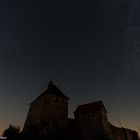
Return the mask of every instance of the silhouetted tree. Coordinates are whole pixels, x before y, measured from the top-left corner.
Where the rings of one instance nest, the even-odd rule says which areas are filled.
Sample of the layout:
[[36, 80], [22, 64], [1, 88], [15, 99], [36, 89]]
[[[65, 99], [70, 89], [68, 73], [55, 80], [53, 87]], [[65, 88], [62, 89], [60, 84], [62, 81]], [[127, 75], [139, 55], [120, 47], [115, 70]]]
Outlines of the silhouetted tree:
[[7, 139], [14, 139], [19, 135], [20, 131], [20, 127], [16, 126], [10, 124], [8, 128], [4, 130], [3, 135], [3, 137], [7, 137]]

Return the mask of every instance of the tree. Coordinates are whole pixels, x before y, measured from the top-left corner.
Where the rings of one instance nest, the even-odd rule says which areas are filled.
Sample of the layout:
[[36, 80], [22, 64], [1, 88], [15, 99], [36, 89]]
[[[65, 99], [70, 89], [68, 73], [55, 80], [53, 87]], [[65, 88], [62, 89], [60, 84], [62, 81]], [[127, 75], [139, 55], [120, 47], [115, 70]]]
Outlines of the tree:
[[8, 128], [4, 130], [3, 135], [3, 137], [6, 137], [8, 139], [14, 139], [19, 135], [20, 131], [20, 127], [19, 126], [15, 126], [10, 124]]

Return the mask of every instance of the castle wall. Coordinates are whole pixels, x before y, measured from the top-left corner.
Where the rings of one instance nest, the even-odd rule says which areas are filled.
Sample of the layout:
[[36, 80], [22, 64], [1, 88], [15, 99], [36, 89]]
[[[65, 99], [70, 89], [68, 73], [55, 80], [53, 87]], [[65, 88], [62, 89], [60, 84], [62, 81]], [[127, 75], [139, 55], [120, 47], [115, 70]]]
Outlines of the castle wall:
[[113, 139], [116, 140], [126, 140], [126, 138], [122, 129], [123, 128], [114, 127], [116, 126], [111, 125], [112, 135], [113, 133]]
[[103, 111], [101, 111], [101, 117], [102, 125], [104, 133], [108, 138], [113, 139], [112, 131], [110, 125], [109, 121], [108, 120], [107, 113]]
[[68, 116], [68, 101], [67, 99], [63, 97], [59, 97], [55, 95], [48, 95], [47, 94], [41, 97], [36, 101], [31, 104], [26, 121], [24, 127], [23, 131], [24, 130], [28, 129], [29, 126], [33, 125], [37, 125], [45, 123], [49, 123], [49, 125], [53, 125], [53, 124], [57, 125], [61, 127], [64, 127], [66, 125]]
[[116, 127], [112, 125], [108, 122], [107, 113], [104, 111], [91, 111], [87, 112], [81, 112], [75, 113], [76, 127], [75, 132], [77, 136], [79, 133], [79, 139], [86, 140], [95, 139], [100, 139], [102, 137], [106, 137], [112, 140], [139, 140], [139, 138], [137, 132], [133, 131], [129, 129]]
[[111, 126], [111, 127], [113, 135], [113, 140], [139, 140], [138, 133], [136, 131], [132, 131], [131, 129], [122, 128], [116, 127], [112, 125]]

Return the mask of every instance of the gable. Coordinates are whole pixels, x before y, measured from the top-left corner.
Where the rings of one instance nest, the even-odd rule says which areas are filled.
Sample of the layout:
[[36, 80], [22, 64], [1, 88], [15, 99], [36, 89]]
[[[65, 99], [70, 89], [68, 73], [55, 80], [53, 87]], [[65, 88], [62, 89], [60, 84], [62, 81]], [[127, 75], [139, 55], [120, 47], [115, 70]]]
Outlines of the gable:
[[69, 98], [63, 94], [63, 93], [56, 85], [55, 86], [51, 80], [49, 84], [48, 83], [48, 88], [39, 96], [32, 102], [31, 103], [31, 104], [35, 102], [44, 96], [48, 95], [46, 94], [51, 95], [55, 95], [59, 97], [62, 97], [68, 100]]

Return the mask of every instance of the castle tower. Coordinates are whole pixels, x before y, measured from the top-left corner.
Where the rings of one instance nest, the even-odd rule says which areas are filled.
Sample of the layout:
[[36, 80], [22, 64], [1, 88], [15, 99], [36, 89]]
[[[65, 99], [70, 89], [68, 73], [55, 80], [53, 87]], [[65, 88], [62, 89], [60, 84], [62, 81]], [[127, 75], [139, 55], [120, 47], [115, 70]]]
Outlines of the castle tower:
[[62, 128], [66, 127], [67, 123], [68, 115], [68, 99], [70, 99], [61, 92], [56, 85], [55, 86], [51, 80], [49, 84], [48, 83], [48, 88], [37, 98], [33, 101], [30, 105], [29, 111], [24, 125], [23, 131], [27, 131], [31, 129], [33, 126], [37, 127], [41, 125], [49, 127], [57, 127]]
[[76, 121], [77, 120], [85, 121], [94, 120], [100, 120], [101, 123], [103, 121], [103, 117], [106, 122], [107, 120], [107, 112], [102, 101], [98, 101], [96, 102], [89, 103], [87, 104], [79, 105], [76, 109], [74, 113]]
[[[79, 128], [84, 129], [80, 131], [82, 131], [83, 137], [89, 135], [87, 136], [91, 136], [91, 134], [95, 135], [96, 138], [96, 134], [103, 134], [111, 138], [112, 138], [112, 133], [110, 127], [110, 125], [108, 121], [106, 108], [105, 107], [102, 101], [98, 101], [90, 103], [87, 104], [79, 105], [76, 109], [74, 113], [75, 117], [75, 118], [77, 121], [79, 125]], [[85, 129], [86, 127], [86, 131]]]

